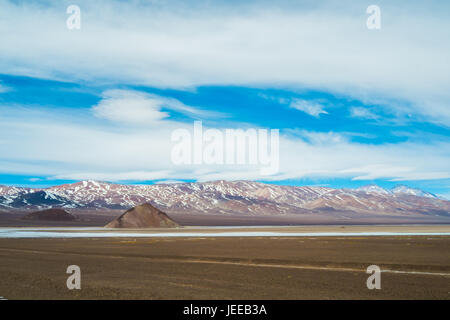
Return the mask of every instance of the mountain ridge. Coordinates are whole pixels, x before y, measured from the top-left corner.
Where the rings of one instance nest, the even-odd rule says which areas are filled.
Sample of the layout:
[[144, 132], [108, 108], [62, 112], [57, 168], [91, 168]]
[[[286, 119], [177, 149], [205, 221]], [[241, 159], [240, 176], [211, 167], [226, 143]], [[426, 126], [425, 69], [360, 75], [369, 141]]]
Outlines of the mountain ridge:
[[85, 208], [96, 209], [128, 209], [147, 202], [168, 213], [223, 214], [271, 215], [282, 214], [297, 214], [331, 210], [401, 215], [410, 214], [418, 214], [450, 216], [450, 202], [425, 191], [404, 186], [397, 186], [388, 190], [375, 185], [369, 185], [354, 189], [338, 189], [316, 186], [296, 186], [278, 185], [247, 181], [223, 181], [178, 183], [174, 184], [126, 185], [87, 180], [78, 182], [45, 188], [32, 188], [0, 186], [0, 208], [9, 209], [35, 209], [50, 208], [56, 206], [69, 209]]

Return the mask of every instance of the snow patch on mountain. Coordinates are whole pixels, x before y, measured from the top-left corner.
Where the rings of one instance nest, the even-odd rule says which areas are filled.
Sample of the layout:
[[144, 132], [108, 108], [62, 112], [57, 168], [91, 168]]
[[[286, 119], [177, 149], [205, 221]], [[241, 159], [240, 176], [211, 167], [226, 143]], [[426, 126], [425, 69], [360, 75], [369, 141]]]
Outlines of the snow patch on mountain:
[[378, 186], [374, 184], [370, 184], [372, 185], [368, 185], [357, 188], [356, 191], [361, 191], [361, 192], [378, 194], [387, 195], [391, 194], [391, 192], [390, 191]]
[[403, 185], [401, 185], [394, 187], [391, 191], [395, 194], [403, 194], [416, 196], [421, 197], [434, 198], [438, 198], [437, 196], [433, 194], [419, 189], [413, 188]]

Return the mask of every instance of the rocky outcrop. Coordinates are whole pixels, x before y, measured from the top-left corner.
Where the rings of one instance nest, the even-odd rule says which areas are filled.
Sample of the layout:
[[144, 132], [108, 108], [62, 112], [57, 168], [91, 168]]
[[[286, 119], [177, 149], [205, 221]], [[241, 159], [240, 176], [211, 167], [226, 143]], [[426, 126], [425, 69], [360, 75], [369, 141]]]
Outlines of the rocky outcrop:
[[109, 223], [104, 227], [108, 228], [169, 228], [178, 227], [179, 225], [171, 219], [163, 212], [148, 203], [146, 203], [135, 207], [128, 210], [123, 214]]

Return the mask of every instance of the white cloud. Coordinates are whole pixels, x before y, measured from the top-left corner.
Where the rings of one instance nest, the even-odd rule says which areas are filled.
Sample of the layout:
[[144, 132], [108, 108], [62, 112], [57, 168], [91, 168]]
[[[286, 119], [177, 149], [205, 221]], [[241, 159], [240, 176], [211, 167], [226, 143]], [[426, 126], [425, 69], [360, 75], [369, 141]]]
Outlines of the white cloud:
[[175, 184], [184, 183], [184, 181], [180, 180], [164, 180], [156, 182], [156, 184]]
[[[392, 144], [371, 145], [355, 143], [344, 136], [333, 132], [323, 133], [303, 131], [280, 135], [280, 171], [272, 176], [261, 176], [259, 166], [223, 165], [174, 165], [171, 161], [171, 150], [173, 145], [171, 134], [173, 130], [181, 128], [192, 130], [192, 125], [162, 119], [144, 126], [135, 126], [123, 125], [119, 122], [108, 123], [74, 110], [41, 110], [2, 106], [0, 110], [0, 135], [2, 139], [0, 146], [0, 172], [36, 176], [46, 176], [55, 179], [91, 179], [111, 181], [138, 180], [171, 180], [196, 179], [200, 181], [222, 179], [263, 180], [278, 180], [321, 177], [332, 178], [350, 178], [358, 180], [386, 179], [395, 181], [412, 180], [446, 179], [450, 177], [450, 143], [443, 141], [433, 143], [407, 142]], [[244, 128], [240, 123], [230, 123], [231, 128]]]
[[116, 90], [105, 91], [102, 95], [102, 99], [93, 109], [95, 116], [124, 124], [135, 125], [146, 125], [144, 126], [154, 125], [164, 119], [169, 118], [169, 113], [160, 110], [164, 108], [182, 113], [194, 117], [198, 117], [207, 118], [211, 117], [220, 118], [228, 116], [218, 112], [203, 110], [190, 106], [188, 106], [175, 99], [133, 90]]
[[140, 124], [147, 125], [168, 117], [168, 113], [160, 111], [162, 105], [162, 101], [158, 99], [152, 98], [143, 93], [120, 90], [111, 90], [103, 93], [103, 98], [98, 105], [94, 106], [93, 110], [96, 116], [102, 118], [118, 122], [133, 124]]
[[292, 103], [291, 101], [290, 107], [304, 112], [314, 117], [319, 118], [320, 114], [327, 114], [329, 113], [324, 110], [324, 106], [316, 102], [299, 99], [293, 99]]
[[[413, 180], [444, 179], [450, 177], [450, 168], [447, 160], [450, 155], [450, 144], [446, 142], [431, 144], [415, 143], [409, 142], [394, 144], [388, 144], [370, 145], [351, 142], [344, 137], [337, 139], [335, 134], [329, 135], [329, 139], [323, 139], [327, 136], [322, 133], [316, 133], [320, 138], [304, 140], [291, 139], [280, 142], [281, 152], [280, 168], [284, 171], [281, 175], [284, 179], [303, 177], [339, 177], [352, 178], [356, 180], [362, 180], [385, 179], [398, 181]], [[314, 131], [307, 134], [314, 136]]]
[[350, 113], [351, 117], [357, 118], [368, 119], [372, 119], [372, 120], [380, 118], [379, 117], [379, 116], [367, 108], [361, 107], [353, 107], [350, 109]]
[[127, 180], [140, 181], [150, 181], [154, 180], [163, 179], [170, 173], [166, 170], [162, 170], [160, 171], [141, 171], [119, 172], [107, 172], [99, 173], [95, 172], [66, 174], [53, 176], [48, 179], [53, 180], [60, 180], [64, 179], [75, 180], [86, 180], [109, 181], [123, 181]]
[[68, 31], [65, 22], [65, 7], [58, 1], [50, 1], [43, 5], [36, 1], [18, 2], [0, 0], [0, 24], [2, 47], [0, 54], [0, 73], [74, 80], [184, 88], [202, 85], [225, 85], [272, 86], [292, 88], [312, 88], [329, 91], [369, 100], [390, 98], [409, 102], [395, 107], [404, 112], [424, 117], [449, 125], [450, 111], [448, 107], [450, 80], [450, 42], [442, 39], [450, 39], [449, 3], [442, 1], [397, 3], [380, 0], [377, 4], [381, 7], [382, 29], [375, 31], [366, 29], [366, 7], [357, 2], [342, 0], [338, 8], [333, 1], [272, 2], [226, 3], [217, 2], [207, 5], [202, 1], [190, 2], [189, 6], [177, 1], [169, 2], [149, 2], [95, 1], [78, 0], [82, 15], [81, 31]]
[[414, 166], [395, 166], [386, 164], [378, 165], [372, 165], [349, 169], [341, 171], [343, 173], [358, 174], [351, 180], [373, 180], [382, 178], [387, 179], [390, 181], [421, 180], [445, 179], [450, 177], [450, 172], [441, 171], [441, 172], [434, 171], [428, 172], [416, 172]]

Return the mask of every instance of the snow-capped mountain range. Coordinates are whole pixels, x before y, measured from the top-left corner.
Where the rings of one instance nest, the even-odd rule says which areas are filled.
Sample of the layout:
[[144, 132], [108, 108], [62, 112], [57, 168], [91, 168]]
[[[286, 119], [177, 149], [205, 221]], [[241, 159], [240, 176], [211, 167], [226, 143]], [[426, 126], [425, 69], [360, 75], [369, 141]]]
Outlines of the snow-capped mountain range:
[[56, 186], [43, 189], [0, 186], [0, 208], [11, 210], [16, 209], [40, 209], [53, 207], [93, 209], [127, 209], [143, 203], [148, 202], [169, 213], [273, 215], [339, 211], [365, 213], [402, 215], [415, 214], [450, 216], [450, 202], [422, 190], [401, 186], [388, 190], [375, 185], [370, 185], [355, 189], [339, 189], [311, 186], [284, 186], [245, 181], [219, 181], [200, 183], [188, 183], [145, 185], [125, 185], [91, 181], [82, 181], [76, 183]]

